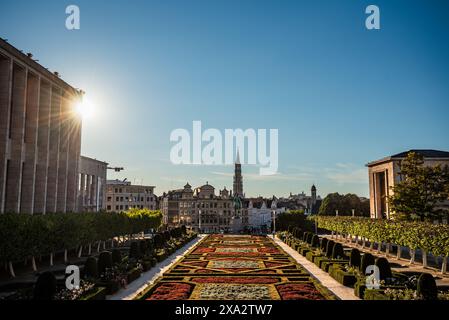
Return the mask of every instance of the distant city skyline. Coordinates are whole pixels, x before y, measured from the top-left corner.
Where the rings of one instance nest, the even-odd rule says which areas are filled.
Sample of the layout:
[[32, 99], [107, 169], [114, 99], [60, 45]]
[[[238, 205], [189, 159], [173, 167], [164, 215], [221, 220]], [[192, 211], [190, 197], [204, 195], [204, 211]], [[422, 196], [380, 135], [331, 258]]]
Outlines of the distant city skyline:
[[[76, 1], [81, 13], [81, 29], [70, 31], [65, 28], [65, 9], [69, 2], [18, 1], [1, 3], [0, 36], [19, 49], [33, 53], [42, 65], [61, 74], [63, 80], [86, 91], [86, 99], [92, 101], [92, 115], [83, 121], [81, 154], [126, 168], [121, 173], [108, 172], [108, 179], [127, 179], [133, 183], [156, 186], [155, 194], [182, 187], [186, 182], [198, 187], [208, 181], [217, 188], [232, 188], [233, 165], [221, 166], [173, 165], [170, 161], [170, 132], [177, 128], [190, 128], [193, 120], [201, 120], [206, 128], [279, 129], [279, 171], [275, 176], [259, 176], [259, 166], [242, 164], [243, 185], [247, 196], [287, 196], [291, 193], [309, 192], [313, 183], [322, 197], [331, 192], [352, 193], [368, 198], [368, 162], [411, 149], [432, 149], [449, 151], [449, 108], [449, 1], [434, 1], [431, 7], [424, 1], [362, 1], [352, 2], [322, 1], [246, 1], [237, 3], [214, 1]], [[365, 30], [365, 7], [375, 3], [381, 11], [381, 30]]]

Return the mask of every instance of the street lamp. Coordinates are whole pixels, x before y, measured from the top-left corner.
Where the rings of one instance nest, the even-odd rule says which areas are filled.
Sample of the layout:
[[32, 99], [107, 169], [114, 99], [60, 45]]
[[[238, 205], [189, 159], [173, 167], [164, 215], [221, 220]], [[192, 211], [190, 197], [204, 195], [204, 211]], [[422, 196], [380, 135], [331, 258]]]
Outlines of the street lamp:
[[275, 210], [271, 211], [273, 212], [273, 238], [275, 237], [276, 229], [276, 212]]

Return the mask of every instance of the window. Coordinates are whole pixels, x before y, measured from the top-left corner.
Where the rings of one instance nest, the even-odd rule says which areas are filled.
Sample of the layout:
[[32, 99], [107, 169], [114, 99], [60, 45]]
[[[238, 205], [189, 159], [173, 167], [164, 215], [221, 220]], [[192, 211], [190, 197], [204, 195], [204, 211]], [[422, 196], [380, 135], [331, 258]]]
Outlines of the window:
[[111, 206], [109, 204], [107, 207], [108, 212], [109, 211], [111, 210]]
[[118, 189], [116, 187], [114, 190], [115, 193], [118, 193]]
[[123, 202], [123, 197], [120, 197], [120, 201]]
[[120, 205], [120, 210], [123, 210], [123, 205]]
[[144, 202], [144, 197], [141, 197], [140, 200], [142, 202]]
[[120, 201], [119, 200], [119, 197], [116, 197], [116, 202]]
[[112, 197], [110, 196], [108, 196], [107, 199], [108, 202], [112, 201]]
[[119, 210], [119, 206], [117, 204], [116, 206], [116, 210], [118, 211]]

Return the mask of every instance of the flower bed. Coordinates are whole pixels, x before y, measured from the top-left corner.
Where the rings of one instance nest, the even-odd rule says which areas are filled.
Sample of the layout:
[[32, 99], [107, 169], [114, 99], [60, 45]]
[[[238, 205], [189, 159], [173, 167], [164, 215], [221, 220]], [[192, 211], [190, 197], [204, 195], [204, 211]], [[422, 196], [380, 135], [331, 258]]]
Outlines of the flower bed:
[[302, 300], [335, 299], [335, 296], [326, 289], [318, 285], [309, 273], [270, 239], [262, 236], [222, 235], [209, 235], [172, 267], [154, 284], [145, 290], [138, 298], [152, 300], [167, 300], [171, 299], [190, 300], [287, 300], [293, 299]]

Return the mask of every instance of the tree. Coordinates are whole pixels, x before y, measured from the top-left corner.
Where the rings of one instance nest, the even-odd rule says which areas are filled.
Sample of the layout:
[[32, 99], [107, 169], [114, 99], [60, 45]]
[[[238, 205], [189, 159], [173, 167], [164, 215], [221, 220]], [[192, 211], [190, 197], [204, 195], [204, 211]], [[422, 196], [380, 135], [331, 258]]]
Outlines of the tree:
[[424, 161], [422, 155], [414, 152], [409, 152], [406, 157], [400, 164], [400, 169], [401, 181], [392, 187], [393, 194], [388, 198], [388, 202], [395, 219], [402, 220], [418, 220], [422, 221], [440, 218], [448, 212], [437, 206], [449, 198], [449, 170], [447, 164], [444, 168], [440, 165], [430, 166], [424, 165]]
[[318, 215], [325, 215], [334, 216], [337, 209], [340, 216], [348, 216], [352, 215], [353, 208], [356, 216], [369, 216], [369, 200], [361, 200], [357, 195], [353, 194], [340, 195], [339, 193], [331, 193], [324, 198], [319, 211]]

